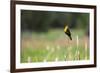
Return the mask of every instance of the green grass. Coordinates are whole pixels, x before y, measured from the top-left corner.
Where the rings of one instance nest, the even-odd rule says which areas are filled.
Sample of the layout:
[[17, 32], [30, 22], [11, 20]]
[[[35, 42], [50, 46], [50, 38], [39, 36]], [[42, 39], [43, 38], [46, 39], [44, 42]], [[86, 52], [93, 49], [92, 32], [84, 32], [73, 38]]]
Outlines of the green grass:
[[[21, 62], [24, 63], [29, 62], [27, 61], [29, 56], [31, 58], [31, 62], [42, 62], [46, 60], [47, 61], [56, 61], [54, 60], [62, 61], [77, 60], [85, 60], [85, 58], [86, 56], [88, 60], [89, 58], [89, 47], [88, 47], [86, 52], [85, 49], [83, 45], [84, 43], [79, 44], [78, 48], [77, 48], [75, 40], [76, 40], [76, 35], [80, 36], [79, 37], [79, 39], [81, 39], [85, 36], [84, 33], [85, 33], [84, 30], [71, 30], [72, 34], [72, 37], [74, 41], [72, 41], [73, 43], [74, 44], [68, 43], [68, 39], [69, 39], [65, 34], [63, 31], [63, 29], [55, 29], [53, 30], [48, 31], [50, 32], [44, 33], [40, 33], [38, 34], [34, 32], [32, 32], [32, 34], [27, 36], [27, 42], [25, 37], [24, 39], [23, 37], [27, 35], [28, 34], [23, 33], [25, 34], [21, 37], [23, 38], [21, 39], [25, 41], [20, 45], [22, 46], [21, 51]], [[80, 59], [77, 58], [78, 56], [76, 52], [79, 51], [79, 53]], [[49, 49], [46, 49], [46, 46], [49, 46]], [[28, 44], [29, 42], [28, 46], [26, 46], [28, 41]], [[31, 37], [31, 38], [29, 37], [30, 35]], [[59, 46], [59, 48], [56, 47]], [[25, 45], [21, 45], [23, 44]], [[72, 57], [69, 57], [70, 56]]]

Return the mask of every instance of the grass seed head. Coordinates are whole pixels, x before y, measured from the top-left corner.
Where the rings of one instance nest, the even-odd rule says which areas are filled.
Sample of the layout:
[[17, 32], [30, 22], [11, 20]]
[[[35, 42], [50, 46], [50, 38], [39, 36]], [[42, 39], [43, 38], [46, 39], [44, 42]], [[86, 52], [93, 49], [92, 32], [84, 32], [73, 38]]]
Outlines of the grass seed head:
[[50, 48], [49, 44], [48, 46], [47, 44], [46, 49], [49, 50]]

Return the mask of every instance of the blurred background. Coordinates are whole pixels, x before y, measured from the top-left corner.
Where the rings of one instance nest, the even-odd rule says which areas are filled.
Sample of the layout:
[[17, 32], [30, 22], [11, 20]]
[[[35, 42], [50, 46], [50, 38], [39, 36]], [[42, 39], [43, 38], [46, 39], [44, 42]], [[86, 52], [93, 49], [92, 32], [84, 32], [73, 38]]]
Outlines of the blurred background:
[[76, 13], [68, 12], [70, 13], [66, 12], [57, 12], [51, 11], [53, 12], [49, 11], [33, 11], [25, 10], [21, 10], [21, 21], [22, 19], [21, 24], [21, 30], [24, 31], [30, 31], [43, 32], [47, 32], [49, 29], [54, 28], [64, 28], [65, 25], [67, 25], [71, 28], [79, 28], [87, 30], [89, 25], [89, 13]]
[[[41, 11], [25, 10], [21, 10], [21, 62], [25, 63], [26, 62], [43, 62], [54, 61], [58, 61], [81, 60], [88, 60], [89, 58], [89, 13], [88, 13], [64, 12], [46, 11]], [[72, 36], [72, 42], [68, 37], [64, 32], [64, 28], [67, 24], [71, 32]]]

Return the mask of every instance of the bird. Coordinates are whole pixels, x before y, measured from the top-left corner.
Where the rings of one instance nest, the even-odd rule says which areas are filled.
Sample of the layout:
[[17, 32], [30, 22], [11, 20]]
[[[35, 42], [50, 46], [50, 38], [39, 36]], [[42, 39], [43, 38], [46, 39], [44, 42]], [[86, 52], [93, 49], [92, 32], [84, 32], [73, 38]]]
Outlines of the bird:
[[71, 38], [69, 39], [72, 40], [71, 33], [67, 25], [66, 25], [64, 29], [65, 34], [69, 36], [67, 37]]

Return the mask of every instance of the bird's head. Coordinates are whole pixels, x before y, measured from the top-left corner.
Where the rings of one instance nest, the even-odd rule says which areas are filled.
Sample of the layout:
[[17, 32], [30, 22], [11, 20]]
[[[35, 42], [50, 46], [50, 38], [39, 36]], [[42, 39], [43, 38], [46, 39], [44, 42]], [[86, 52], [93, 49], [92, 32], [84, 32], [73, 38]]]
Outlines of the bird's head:
[[64, 32], [66, 32], [68, 28], [67, 24], [64, 29]]

